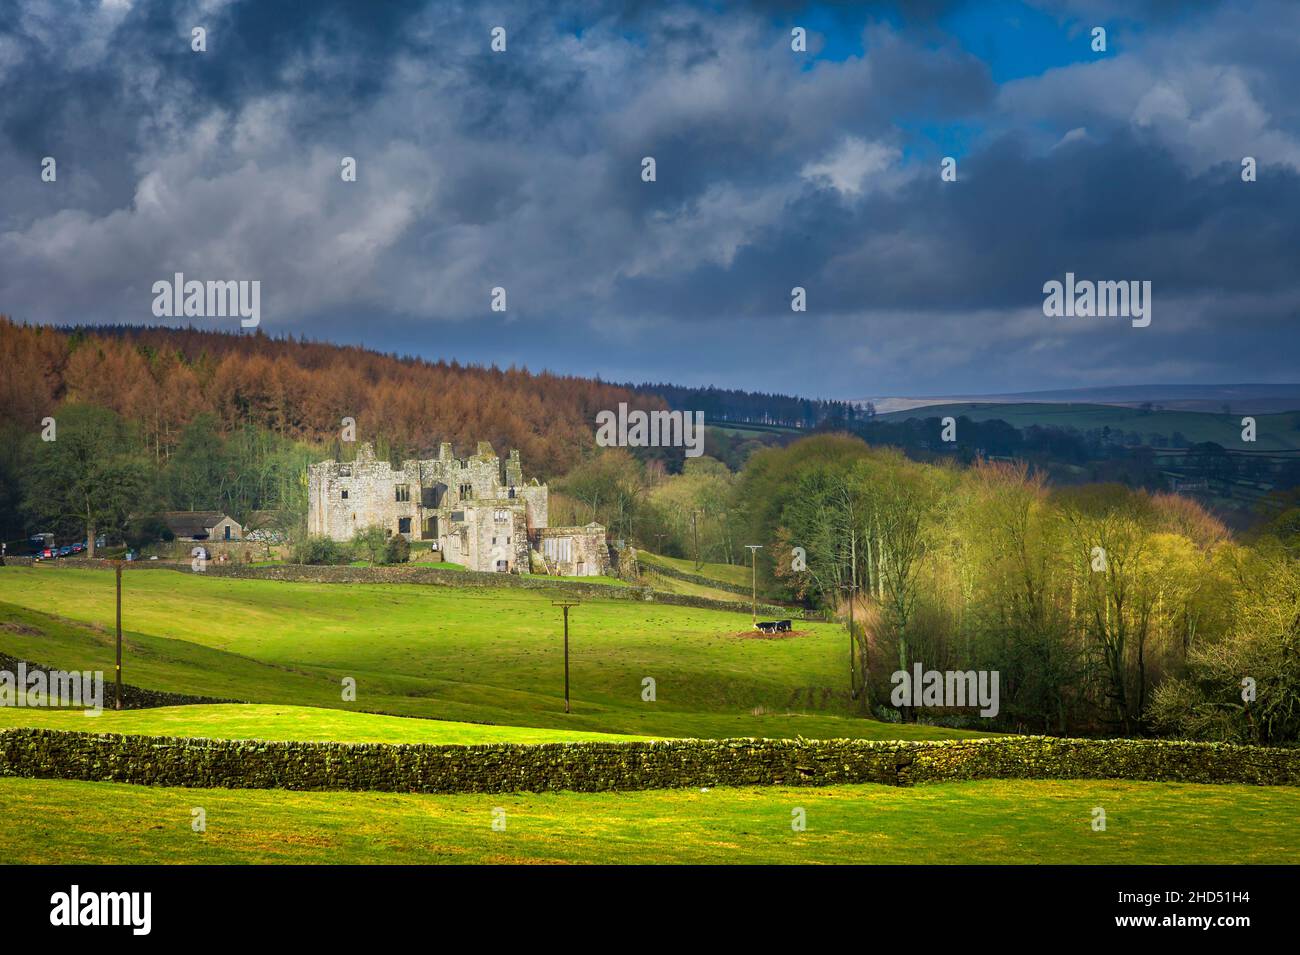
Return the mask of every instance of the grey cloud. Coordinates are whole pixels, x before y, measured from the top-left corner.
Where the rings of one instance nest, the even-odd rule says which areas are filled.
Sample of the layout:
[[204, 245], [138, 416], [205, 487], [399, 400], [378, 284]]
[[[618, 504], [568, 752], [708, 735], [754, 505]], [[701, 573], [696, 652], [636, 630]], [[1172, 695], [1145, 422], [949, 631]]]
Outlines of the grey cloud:
[[[1294, 358], [1300, 194], [1287, 42], [1267, 20], [1235, 25], [1211, 5], [1191, 19], [1166, 18], [1139, 50], [996, 87], [985, 64], [939, 33], [943, 3], [901, 18], [867, 17], [863, 56], [808, 64], [789, 53], [785, 4], [715, 10], [687, 6], [578, 4], [542, 12], [522, 5], [378, 4], [372, 17], [341, 1], [311, 6], [235, 3], [210, 9], [212, 53], [198, 60], [184, 42], [196, 9], [141, 2], [127, 11], [59, 22], [30, 12], [0, 38], [0, 82], [23, 93], [0, 100], [0, 310], [34, 321], [149, 321], [150, 283], [173, 273], [263, 279], [265, 331], [303, 333], [411, 352], [585, 373], [848, 396], [883, 391], [937, 392], [1151, 380], [1167, 376], [1264, 377]], [[1055, 325], [1041, 315], [1041, 284], [1070, 270], [1093, 277], [1152, 279], [1159, 309], [1151, 330]], [[939, 182], [936, 147], [911, 135], [911, 126], [958, 122], [978, 131], [955, 184]], [[1260, 150], [1261, 181], [1242, 184], [1228, 139]], [[487, 52], [487, 30], [497, 19], [509, 26], [509, 54]], [[36, 181], [40, 155], [60, 157], [58, 187]], [[861, 189], [844, 188], [845, 178], [865, 155], [892, 158], [865, 164]], [[790, 286], [809, 289], [810, 313], [789, 313]], [[508, 288], [508, 316], [488, 312], [489, 289]], [[339, 181], [342, 156], [358, 158], [359, 182]], [[641, 156], [657, 158], [659, 182], [640, 182]]]

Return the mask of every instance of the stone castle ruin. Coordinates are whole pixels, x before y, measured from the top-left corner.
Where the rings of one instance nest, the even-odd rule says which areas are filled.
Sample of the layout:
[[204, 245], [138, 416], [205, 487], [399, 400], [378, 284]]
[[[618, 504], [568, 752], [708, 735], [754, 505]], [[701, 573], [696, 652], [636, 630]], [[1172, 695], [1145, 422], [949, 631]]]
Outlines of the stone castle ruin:
[[548, 527], [548, 487], [534, 479], [525, 483], [518, 450], [510, 451], [504, 470], [490, 443], [480, 441], [476, 455], [465, 459], [454, 458], [450, 443], [441, 443], [437, 459], [405, 460], [399, 469], [375, 457], [372, 444], [361, 444], [354, 462], [323, 461], [309, 467], [308, 534], [346, 542], [359, 532], [376, 525], [407, 538], [416, 559], [422, 550], [442, 554], [442, 559], [478, 571], [594, 576], [606, 573], [610, 564], [604, 526], [594, 523], [581, 527]]

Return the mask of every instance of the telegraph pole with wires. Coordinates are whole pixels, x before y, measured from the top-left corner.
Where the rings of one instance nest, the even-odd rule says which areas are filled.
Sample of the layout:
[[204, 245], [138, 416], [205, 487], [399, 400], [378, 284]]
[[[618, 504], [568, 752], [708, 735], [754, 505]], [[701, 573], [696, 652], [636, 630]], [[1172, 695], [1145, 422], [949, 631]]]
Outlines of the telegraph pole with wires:
[[122, 581], [123, 561], [119, 559], [114, 561], [116, 584], [116, 649], [115, 672], [115, 710], [122, 710]]
[[752, 623], [756, 626], [757, 619], [756, 612], [756, 553], [758, 549], [761, 549], [762, 545], [745, 545], [751, 552], [751, 583], [752, 587], [751, 596], [751, 603]]
[[564, 688], [565, 714], [570, 713], [569, 649], [569, 609], [579, 605], [579, 601], [553, 601], [552, 606], [563, 608], [564, 628]]
[[695, 571], [702, 569], [702, 563], [700, 559], [699, 539], [698, 530], [698, 510], [692, 510], [691, 515], [692, 528], [694, 540], [695, 560]]

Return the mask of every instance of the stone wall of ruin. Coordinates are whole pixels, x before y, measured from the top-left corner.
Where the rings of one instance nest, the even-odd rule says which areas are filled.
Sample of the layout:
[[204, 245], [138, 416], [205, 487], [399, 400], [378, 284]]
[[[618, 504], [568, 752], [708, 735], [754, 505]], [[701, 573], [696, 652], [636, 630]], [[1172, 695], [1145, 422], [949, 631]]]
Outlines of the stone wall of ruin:
[[[534, 482], [525, 485], [518, 451], [511, 451], [504, 467], [489, 443], [482, 442], [474, 456], [457, 460], [449, 443], [441, 445], [437, 459], [407, 460], [398, 468], [376, 457], [370, 444], [361, 444], [354, 462], [321, 462], [310, 467], [308, 533], [344, 541], [375, 524], [392, 533], [399, 533], [403, 518], [410, 521], [407, 535], [417, 553], [428, 550], [433, 541], [424, 537], [424, 520], [431, 517], [437, 518], [437, 541], [445, 560], [476, 570], [496, 570], [501, 560], [509, 571], [529, 571], [529, 531], [547, 527], [547, 486]], [[397, 488], [406, 486], [405, 499], [399, 502]]]

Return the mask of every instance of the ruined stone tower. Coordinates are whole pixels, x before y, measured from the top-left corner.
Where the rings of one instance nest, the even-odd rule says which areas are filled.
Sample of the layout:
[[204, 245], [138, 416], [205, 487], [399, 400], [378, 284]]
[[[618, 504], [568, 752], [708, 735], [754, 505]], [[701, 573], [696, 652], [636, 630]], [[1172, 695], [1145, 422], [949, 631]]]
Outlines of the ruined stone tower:
[[584, 576], [603, 574], [609, 565], [602, 525], [549, 529], [547, 514], [548, 488], [534, 479], [525, 483], [518, 450], [511, 450], [504, 468], [489, 442], [479, 442], [476, 454], [466, 459], [455, 459], [450, 443], [441, 443], [437, 459], [408, 459], [398, 468], [376, 458], [371, 444], [361, 444], [354, 462], [323, 461], [309, 468], [308, 534], [346, 541], [372, 525], [407, 537], [417, 558], [421, 551], [441, 553], [443, 559], [473, 570], [526, 573], [530, 571], [530, 550], [537, 551], [550, 573]]

